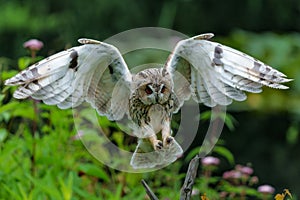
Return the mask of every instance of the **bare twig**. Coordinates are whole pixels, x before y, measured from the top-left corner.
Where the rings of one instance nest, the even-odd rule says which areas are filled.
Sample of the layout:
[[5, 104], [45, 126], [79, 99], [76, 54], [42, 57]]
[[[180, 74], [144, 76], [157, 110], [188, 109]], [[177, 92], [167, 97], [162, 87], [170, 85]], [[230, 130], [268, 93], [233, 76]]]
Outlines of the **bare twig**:
[[206, 136], [200, 149], [198, 154], [190, 161], [188, 169], [183, 186], [182, 186], [180, 194], [180, 200], [190, 200], [194, 183], [196, 177], [200, 159], [201, 158], [205, 157], [212, 149], [216, 143], [223, 127], [225, 119], [223, 118], [226, 116], [221, 114], [226, 110], [226, 107], [222, 106], [216, 106], [213, 111], [215, 112], [211, 113], [214, 115], [212, 122], [211, 120], [211, 125]]
[[142, 179], [142, 181], [141, 181], [145, 189], [148, 196], [151, 200], [159, 200], [156, 196], [152, 191], [145, 181]]
[[192, 192], [193, 184], [194, 186], [194, 181], [196, 177], [199, 164], [199, 159], [200, 159], [199, 155], [197, 155], [190, 161], [188, 169], [183, 186], [182, 186], [180, 194], [180, 200], [189, 200], [191, 196]]

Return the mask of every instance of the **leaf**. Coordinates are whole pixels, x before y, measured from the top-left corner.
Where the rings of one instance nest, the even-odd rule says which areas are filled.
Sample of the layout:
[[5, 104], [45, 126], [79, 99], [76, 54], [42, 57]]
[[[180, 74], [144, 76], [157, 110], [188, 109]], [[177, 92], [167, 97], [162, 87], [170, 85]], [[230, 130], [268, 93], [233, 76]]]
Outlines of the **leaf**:
[[12, 109], [13, 110], [17, 109], [20, 104], [19, 103], [19, 102], [14, 101], [12, 102], [11, 102], [0, 107], [0, 113], [7, 111]]
[[79, 166], [79, 170], [83, 172], [88, 175], [92, 176], [97, 177], [107, 182], [111, 181], [110, 180], [110, 178], [104, 170], [99, 167], [98, 167], [93, 164], [82, 164]]
[[4, 94], [0, 94], [0, 102], [2, 102], [2, 101], [5, 97], [5, 95]]
[[237, 123], [237, 120], [231, 115], [225, 112], [215, 113], [211, 114], [213, 113], [210, 111], [206, 111], [200, 114], [200, 120], [208, 121], [209, 120], [214, 120], [218, 118], [223, 119], [226, 126], [227, 126], [230, 131], [233, 131], [235, 127], [234, 125]]
[[117, 199], [121, 200], [123, 185], [122, 184], [118, 184], [117, 187], [114, 198], [112, 199], [117, 200]]
[[[10, 78], [18, 73], [18, 71], [16, 70], [10, 70], [8, 71], [2, 71], [0, 75], [0, 76], [2, 80], [6, 80], [6, 79]], [[10, 87], [5, 87], [2, 92], [4, 92]]]
[[28, 200], [28, 198], [26, 192], [24, 190], [23, 185], [22, 187], [21, 183], [18, 183], [17, 185], [20, 192], [23, 200]]
[[200, 119], [201, 120], [205, 120], [203, 121], [207, 120], [210, 120], [211, 116], [211, 111], [206, 111], [202, 113], [201, 112]]
[[69, 173], [68, 179], [66, 184], [61, 177], [59, 177], [59, 181], [62, 193], [64, 200], [70, 200], [72, 196], [72, 192], [73, 178], [73, 174]]
[[81, 199], [96, 200], [100, 200], [98, 199], [100, 198], [96, 197], [83, 189], [76, 187], [73, 189], [75, 191], [73, 192], [80, 196], [84, 198]]
[[[32, 106], [32, 102], [28, 101], [25, 101], [21, 103], [16, 101], [13, 101], [0, 107], [0, 114], [4, 113], [4, 112], [8, 111], [10, 116], [17, 117], [17, 116], [33, 120], [34, 118], [34, 112]], [[6, 117], [8, 116], [3, 116]]]
[[18, 66], [20, 70], [22, 70], [29, 66], [32, 60], [32, 58], [30, 57], [25, 56], [27, 57], [20, 57], [18, 60]]
[[235, 124], [237, 124], [237, 120], [231, 115], [227, 113], [225, 116], [225, 123], [229, 130], [232, 131], [235, 129]]
[[191, 150], [185, 158], [184, 160], [187, 162], [191, 160], [192, 158], [198, 154], [199, 154], [200, 148], [201, 147], [195, 147], [195, 148]]
[[[46, 177], [45, 175], [44, 179], [35, 178], [28, 174], [25, 175], [29, 180], [30, 181], [35, 185], [35, 187], [39, 189], [45, 193], [49, 195], [52, 195], [50, 196], [54, 198], [53, 199], [61, 200], [62, 198], [60, 193], [57, 187], [55, 182], [52, 179], [50, 172], [48, 170]], [[47, 184], [44, 183], [46, 182]]]
[[118, 147], [123, 148], [124, 148], [123, 141], [124, 143], [124, 133], [120, 132], [114, 132], [112, 136], [112, 137], [116, 142]]
[[11, 116], [9, 112], [3, 112], [2, 114], [1, 112], [0, 119], [7, 123], [9, 120]]
[[8, 131], [6, 129], [2, 128], [0, 130], [0, 142], [3, 142], [6, 138], [8, 134]]
[[286, 135], [287, 142], [290, 144], [294, 144], [293, 145], [297, 143], [299, 135], [298, 127], [295, 123], [294, 125], [291, 125], [288, 129]]
[[220, 146], [215, 146], [213, 150], [216, 153], [224, 157], [228, 160], [229, 163], [233, 165], [235, 163], [234, 156], [227, 148]]
[[102, 192], [104, 193], [105, 197], [105, 199], [110, 200], [121, 200], [122, 193], [123, 187], [123, 185], [119, 183], [119, 184], [116, 185], [114, 190], [103, 190]]
[[11, 187], [9, 187], [3, 183], [1, 184], [2, 188], [3, 188], [7, 191], [8, 191], [11, 196], [10, 197], [16, 200], [22, 200], [21, 196], [19, 195], [14, 191], [9, 188]]

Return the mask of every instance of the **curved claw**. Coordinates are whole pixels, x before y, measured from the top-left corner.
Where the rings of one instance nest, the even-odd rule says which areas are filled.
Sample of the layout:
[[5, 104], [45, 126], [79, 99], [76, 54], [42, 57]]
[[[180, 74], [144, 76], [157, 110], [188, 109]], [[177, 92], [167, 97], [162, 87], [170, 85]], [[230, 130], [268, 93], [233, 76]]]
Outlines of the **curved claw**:
[[164, 138], [164, 147], [165, 147], [171, 144], [174, 140], [175, 139], [171, 136], [167, 136], [169, 137]]
[[154, 147], [154, 150], [161, 150], [163, 147], [163, 142], [159, 140], [155, 140], [154, 145], [153, 143]]

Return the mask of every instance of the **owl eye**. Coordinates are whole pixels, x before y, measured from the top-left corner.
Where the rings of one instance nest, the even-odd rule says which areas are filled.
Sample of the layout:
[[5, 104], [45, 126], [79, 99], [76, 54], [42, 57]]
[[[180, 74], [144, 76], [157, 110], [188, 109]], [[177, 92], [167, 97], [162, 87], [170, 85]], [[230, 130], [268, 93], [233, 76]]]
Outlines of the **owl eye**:
[[145, 91], [147, 94], [152, 94], [153, 92], [151, 88], [147, 85]]

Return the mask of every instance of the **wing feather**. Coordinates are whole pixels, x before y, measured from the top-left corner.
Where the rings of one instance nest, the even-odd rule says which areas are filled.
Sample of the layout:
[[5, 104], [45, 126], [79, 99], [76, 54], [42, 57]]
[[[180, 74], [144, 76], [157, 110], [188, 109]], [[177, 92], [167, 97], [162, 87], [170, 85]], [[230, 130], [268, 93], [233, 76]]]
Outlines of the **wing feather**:
[[116, 120], [121, 119], [128, 110], [128, 101], [130, 93], [131, 75], [126, 64], [117, 48], [108, 44], [89, 39], [80, 39], [79, 41], [82, 45], [61, 52], [47, 58], [33, 65], [22, 71], [13, 77], [5, 81], [5, 85], [16, 85], [20, 87], [15, 91], [13, 96], [19, 99], [23, 99], [30, 96], [35, 99], [43, 100], [44, 103], [51, 105], [57, 105], [60, 109], [65, 109], [78, 106], [85, 101], [89, 102], [101, 115], [105, 115], [112, 120]]
[[[233, 100], [242, 101], [246, 99], [246, 95], [244, 92], [260, 93], [262, 90], [262, 86], [266, 86], [279, 89], [287, 89], [288, 87], [282, 84], [292, 80], [286, 78], [286, 75], [256, 59], [239, 51], [215, 42], [208, 41], [214, 34], [203, 34], [179, 42], [165, 65], [165, 69], [171, 73], [173, 77], [176, 77], [175, 71], [180, 72], [190, 83], [191, 92], [195, 101], [206, 105], [212, 107], [218, 104], [221, 105], [229, 105]], [[182, 65], [182, 60], [186, 60], [185, 65]], [[175, 93], [181, 90], [174, 88]], [[173, 84], [177, 87], [180, 87], [180, 84]]]
[[53, 78], [50, 80], [55, 80], [56, 76], [50, 76], [55, 74], [57, 74], [55, 75], [62, 74], [66, 71], [68, 67], [64, 65], [70, 62], [70, 60], [69, 56], [72, 49], [69, 49], [71, 50], [61, 52], [47, 58], [33, 65], [22, 71], [13, 77], [5, 81], [5, 84], [10, 86], [17, 85], [23, 85], [36, 80], [40, 79], [44, 77], [49, 77]]
[[196, 82], [197, 86], [196, 88], [200, 98], [201, 102], [206, 105], [212, 107], [216, 105], [216, 102], [214, 100], [212, 95], [211, 94], [211, 90], [209, 89], [210, 83], [204, 81], [203, 75], [196, 73]]
[[[71, 85], [73, 78], [74, 80], [74, 71], [72, 70], [68, 70], [66, 74], [62, 77], [51, 84], [43, 84], [41, 83], [43, 79], [40, 79], [39, 81], [40, 83], [39, 84], [41, 88], [35, 92], [32, 96], [33, 98], [41, 100], [44, 99], [51, 98], [59, 94], [66, 96], [65, 97], [65, 99], [72, 94], [73, 90], [72, 83]], [[34, 83], [30, 83], [29, 85], [32, 84]], [[47, 86], [42, 86], [45, 85]]]

